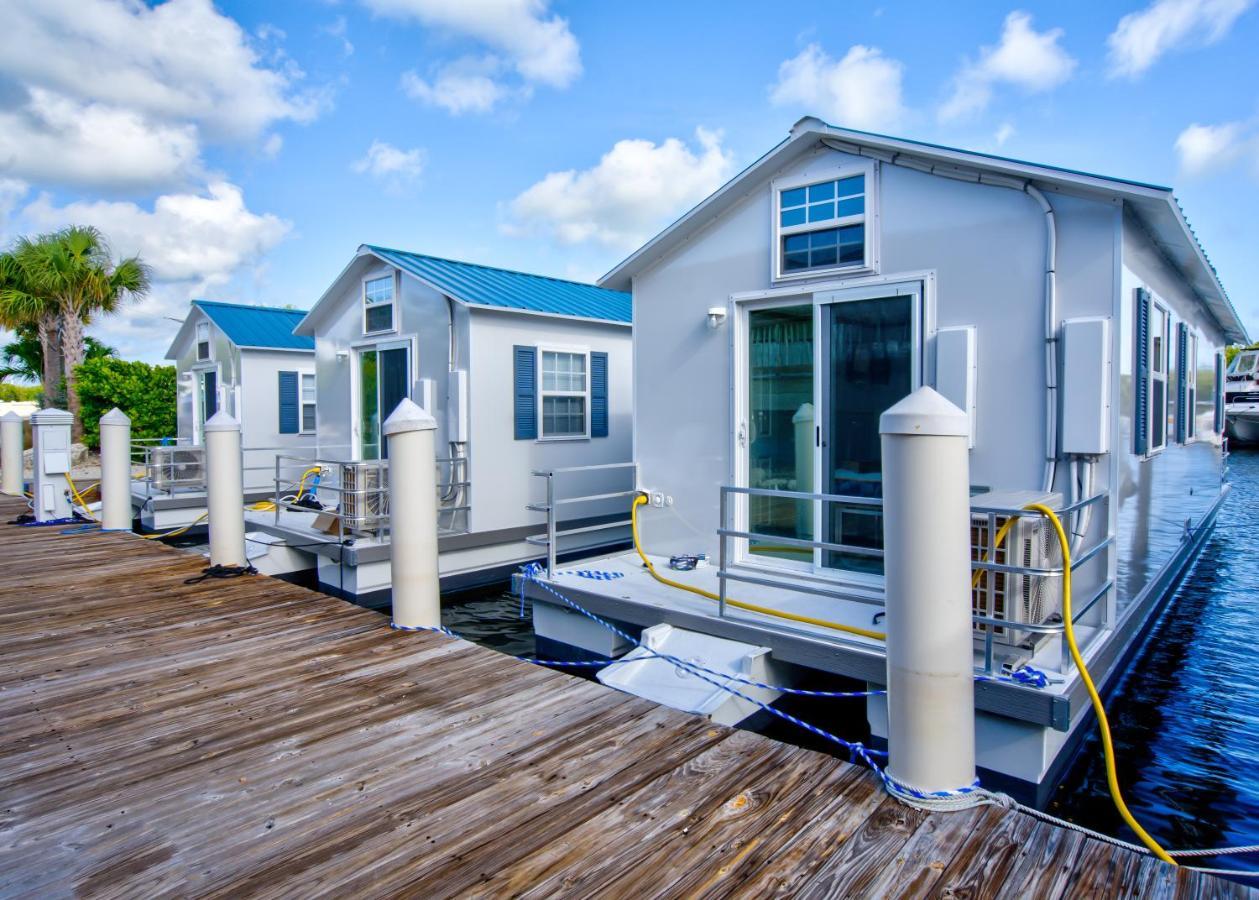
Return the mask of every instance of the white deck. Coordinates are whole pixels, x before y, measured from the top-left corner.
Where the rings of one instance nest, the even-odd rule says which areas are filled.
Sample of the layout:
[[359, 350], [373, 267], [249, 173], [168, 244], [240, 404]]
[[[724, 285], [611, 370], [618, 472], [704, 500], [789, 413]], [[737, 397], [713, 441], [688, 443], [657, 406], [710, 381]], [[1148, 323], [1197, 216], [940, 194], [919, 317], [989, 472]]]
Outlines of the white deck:
[[[559, 567], [551, 584], [563, 594], [566, 588], [667, 611], [680, 611], [715, 619], [718, 615], [718, 603], [660, 583], [653, 578], [633, 551]], [[774, 588], [729, 581], [727, 597], [793, 614], [823, 619], [848, 626], [884, 632], [884, 618], [875, 625], [873, 617], [884, 609], [881, 605], [823, 597], [781, 587]], [[815, 624], [796, 622], [727, 605], [724, 618], [772, 631], [789, 632], [882, 654], [884, 648], [882, 640], [842, 632]], [[1052, 677], [1046, 692], [1064, 694], [1076, 676], [1073, 671], [1064, 679], [1057, 675], [1062, 663], [1062, 641], [1056, 636], [1042, 642], [1029, 664]], [[711, 565], [688, 571], [669, 570], [667, 559], [651, 556], [652, 563], [663, 577], [716, 593], [718, 589], [717, 567]], [[1077, 624], [1075, 631], [1087, 659], [1099, 633], [1098, 628]], [[583, 577], [574, 573], [583, 570], [623, 573], [621, 578], [603, 580]], [[977, 671], [983, 669], [983, 646], [977, 646], [974, 657]], [[755, 570], [760, 577], [776, 577], [761, 570]], [[997, 655], [1003, 646], [994, 644]]]

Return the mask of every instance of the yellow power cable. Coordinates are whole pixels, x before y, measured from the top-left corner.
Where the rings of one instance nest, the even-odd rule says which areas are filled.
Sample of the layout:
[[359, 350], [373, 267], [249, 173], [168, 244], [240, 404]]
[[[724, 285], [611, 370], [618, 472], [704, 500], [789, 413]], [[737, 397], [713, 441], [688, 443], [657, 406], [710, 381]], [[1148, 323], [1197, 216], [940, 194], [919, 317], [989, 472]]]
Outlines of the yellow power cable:
[[[295, 499], [299, 499], [305, 492], [306, 479], [313, 474], [318, 474], [322, 472], [322, 466], [316, 466], [306, 469], [296, 486], [297, 490], [295, 495]], [[272, 511], [276, 509], [275, 501], [263, 500], [250, 505], [246, 508], [252, 511]]]
[[208, 517], [208, 510], [189, 523], [185, 525], [168, 532], [151, 534], [141, 536], [146, 540], [152, 540], [172, 537], [176, 537], [185, 533], [198, 523]]
[[[818, 626], [879, 640], [886, 640], [886, 633], [846, 625], [818, 618], [790, 613], [727, 598], [725, 603], [737, 608], [770, 616]], [[631, 525], [634, 547], [651, 576], [660, 583], [715, 601], [720, 601], [720, 597], [715, 593], [661, 576], [656, 570], [642, 549], [638, 529], [637, 508], [647, 502], [645, 495], [638, 495], [633, 502], [631, 510]]]
[[[82, 508], [83, 513], [95, 522], [99, 521], [96, 516], [92, 513], [87, 503], [83, 498], [77, 489], [73, 480], [69, 472], [65, 472], [65, 476], [71, 491], [72, 495]], [[84, 491], [89, 491], [94, 487], [99, 486], [99, 482]]]
[[1089, 694], [1098, 722], [1103, 745], [1108, 786], [1112, 798], [1121, 816], [1146, 847], [1159, 859], [1173, 866], [1178, 864], [1141, 826], [1129, 810], [1122, 796], [1118, 782], [1113, 745], [1107, 717], [1102, 701], [1081, 655], [1074, 635], [1071, 605], [1071, 569], [1069, 540], [1057, 515], [1053, 510], [1043, 504], [1031, 504], [1024, 508], [1043, 514], [1051, 523], [1059, 539], [1063, 557], [1063, 608], [1064, 630], [1071, 656], [1080, 673], [1081, 679]]

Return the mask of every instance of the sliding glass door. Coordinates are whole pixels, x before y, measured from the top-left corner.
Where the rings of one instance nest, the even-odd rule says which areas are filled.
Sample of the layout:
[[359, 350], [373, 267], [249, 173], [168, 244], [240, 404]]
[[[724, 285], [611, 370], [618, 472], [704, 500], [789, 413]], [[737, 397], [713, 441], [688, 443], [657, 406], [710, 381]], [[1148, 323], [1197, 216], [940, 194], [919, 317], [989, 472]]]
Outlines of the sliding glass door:
[[748, 560], [844, 575], [861, 582], [882, 576], [882, 559], [856, 552], [816, 551], [788, 544], [780, 538], [812, 540], [815, 534], [828, 543], [873, 550], [882, 548], [880, 415], [920, 383], [922, 292], [919, 282], [819, 293], [778, 305], [749, 308], [744, 319], [742, 366], [744, 406], [739, 450], [748, 487], [826, 493], [854, 498], [850, 503], [823, 504], [784, 498], [750, 496], [745, 506], [747, 530], [765, 537], [747, 543]]
[[359, 351], [359, 446], [361, 459], [370, 460], [388, 457], [387, 443], [381, 434], [381, 425], [403, 399], [409, 396], [410, 377], [409, 350], [405, 344], [397, 346], [379, 346]]

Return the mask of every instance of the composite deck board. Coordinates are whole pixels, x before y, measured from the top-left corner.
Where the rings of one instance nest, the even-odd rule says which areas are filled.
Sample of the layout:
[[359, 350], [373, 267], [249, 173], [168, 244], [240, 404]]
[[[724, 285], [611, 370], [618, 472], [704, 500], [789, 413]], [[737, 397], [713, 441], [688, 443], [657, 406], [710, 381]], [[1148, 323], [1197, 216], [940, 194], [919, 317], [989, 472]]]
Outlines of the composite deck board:
[[[994, 806], [943, 815], [909, 809], [887, 796], [871, 773], [835, 758], [711, 723], [441, 635], [391, 632], [383, 615], [261, 575], [186, 584], [205, 565], [201, 557], [127, 535], [4, 526], [0, 534], [0, 897], [271, 896], [757, 896], [1245, 896], [1242, 885], [1192, 873]], [[5, 497], [0, 516], [7, 523], [22, 506]]]

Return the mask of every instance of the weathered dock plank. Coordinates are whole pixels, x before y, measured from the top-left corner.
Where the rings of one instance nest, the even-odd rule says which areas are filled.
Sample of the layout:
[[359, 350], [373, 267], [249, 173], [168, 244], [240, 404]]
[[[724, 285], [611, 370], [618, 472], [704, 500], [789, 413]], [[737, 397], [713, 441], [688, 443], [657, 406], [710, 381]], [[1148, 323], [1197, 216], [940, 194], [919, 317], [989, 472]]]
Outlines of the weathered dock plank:
[[[1246, 896], [1241, 885], [1168, 866], [992, 806], [953, 814], [926, 814], [892, 801], [868, 772], [828, 756], [723, 727], [443, 636], [391, 632], [384, 616], [276, 580], [254, 577], [186, 584], [203, 559], [125, 534], [61, 535], [58, 529], [0, 528], [0, 897], [259, 896], [883, 896]], [[5, 498], [0, 518], [12, 519], [21, 504]]]

